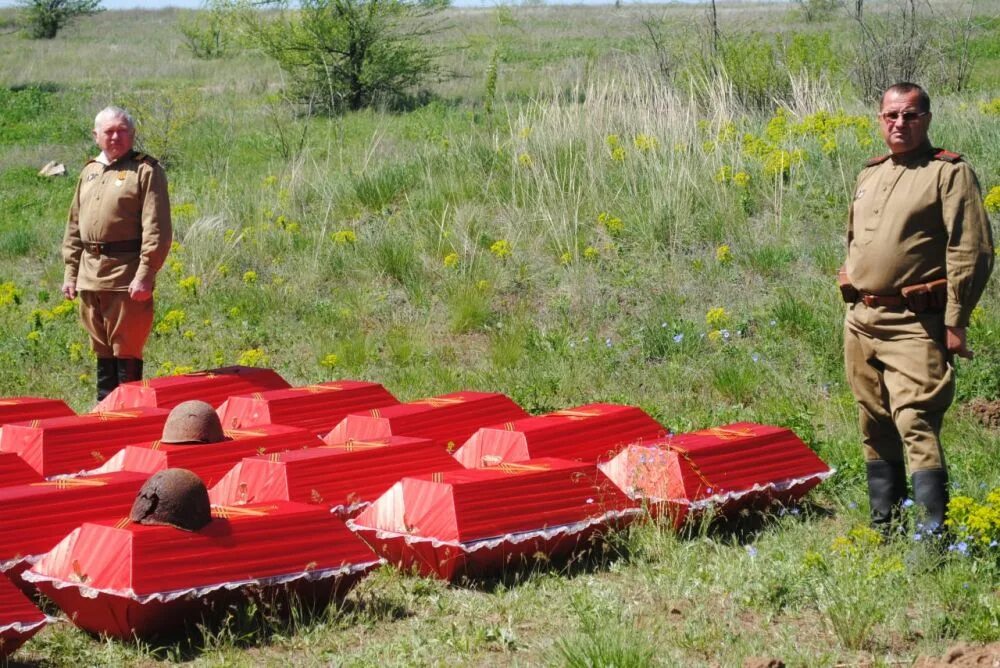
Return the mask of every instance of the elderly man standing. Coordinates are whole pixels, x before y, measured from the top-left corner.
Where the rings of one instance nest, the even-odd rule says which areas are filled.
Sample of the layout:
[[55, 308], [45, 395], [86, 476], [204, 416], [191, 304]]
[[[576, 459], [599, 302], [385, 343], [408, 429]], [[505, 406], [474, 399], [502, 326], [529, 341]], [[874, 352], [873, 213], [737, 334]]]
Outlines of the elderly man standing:
[[109, 106], [96, 115], [93, 136], [102, 153], [84, 165], [69, 212], [62, 249], [65, 271], [62, 292], [67, 299], [81, 298], [80, 313], [83, 325], [90, 335], [93, 349], [97, 357], [97, 398], [102, 399], [120, 383], [142, 379], [143, 348], [153, 323], [153, 291], [156, 274], [163, 264], [170, 249], [172, 235], [166, 175], [155, 159], [133, 150], [134, 120], [125, 110]]
[[929, 95], [917, 84], [898, 83], [884, 91], [879, 116], [880, 131], [891, 153], [868, 161], [859, 176], [849, 214], [847, 261], [839, 279], [848, 307], [845, 324], [845, 359], [847, 376], [859, 407], [873, 527], [887, 534], [907, 492], [906, 467], [911, 474], [914, 501], [924, 512], [924, 529], [935, 533], [941, 531], [948, 505], [948, 474], [939, 436], [944, 415], [954, 397], [953, 355], [972, 358], [966, 342], [966, 327], [992, 270], [994, 253], [991, 231], [975, 174], [959, 154], [932, 147], [927, 137], [931, 118]]

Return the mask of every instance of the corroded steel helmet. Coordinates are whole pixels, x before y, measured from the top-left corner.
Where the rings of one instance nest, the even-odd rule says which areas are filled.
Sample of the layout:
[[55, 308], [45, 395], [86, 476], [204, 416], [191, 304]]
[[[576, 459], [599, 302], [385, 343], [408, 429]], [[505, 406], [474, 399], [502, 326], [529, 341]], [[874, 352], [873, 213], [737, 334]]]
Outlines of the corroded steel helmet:
[[220, 419], [210, 404], [203, 401], [191, 400], [180, 403], [171, 410], [164, 424], [161, 443], [214, 443], [226, 440]]
[[210, 502], [206, 486], [196, 474], [186, 469], [172, 468], [158, 472], [148, 479], [139, 492], [130, 512], [130, 519], [134, 522], [147, 525], [167, 525], [190, 531], [198, 531], [211, 521]]

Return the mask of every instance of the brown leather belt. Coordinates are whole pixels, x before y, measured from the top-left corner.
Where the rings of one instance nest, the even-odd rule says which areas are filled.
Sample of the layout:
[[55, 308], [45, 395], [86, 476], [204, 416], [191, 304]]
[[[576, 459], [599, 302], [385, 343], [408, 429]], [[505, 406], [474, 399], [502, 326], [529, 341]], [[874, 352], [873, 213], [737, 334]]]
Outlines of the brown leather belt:
[[98, 242], [82, 241], [84, 249], [93, 255], [106, 255], [120, 253], [139, 252], [141, 249], [141, 240], [137, 239], [105, 242]]
[[900, 295], [878, 295], [867, 293], [860, 293], [859, 300], [869, 307], [882, 307], [897, 308], [905, 305], [904, 298]]

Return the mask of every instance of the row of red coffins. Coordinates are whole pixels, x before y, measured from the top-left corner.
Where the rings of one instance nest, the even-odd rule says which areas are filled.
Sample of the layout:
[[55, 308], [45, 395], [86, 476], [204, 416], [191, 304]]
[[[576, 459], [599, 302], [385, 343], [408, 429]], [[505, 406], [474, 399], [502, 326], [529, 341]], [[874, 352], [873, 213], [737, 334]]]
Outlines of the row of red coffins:
[[12, 654], [25, 642], [44, 627], [51, 619], [45, 615], [9, 580], [4, 576], [0, 574], [0, 660], [4, 659]]

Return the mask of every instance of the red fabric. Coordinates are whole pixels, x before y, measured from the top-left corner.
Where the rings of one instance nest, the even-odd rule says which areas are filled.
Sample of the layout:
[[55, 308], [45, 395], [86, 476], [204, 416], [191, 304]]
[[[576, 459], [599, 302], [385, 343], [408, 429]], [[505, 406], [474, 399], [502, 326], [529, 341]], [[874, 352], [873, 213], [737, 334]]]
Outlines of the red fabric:
[[348, 512], [360, 504], [373, 502], [403, 476], [461, 469], [460, 465], [438, 445], [427, 439], [394, 437], [379, 441], [357, 442], [277, 454], [273, 456], [246, 458], [209, 491], [213, 504], [232, 505], [280, 500], [319, 504], [342, 512]]
[[12, 397], [8, 398], [0, 398], [0, 425], [12, 422], [21, 422], [36, 419], [74, 415], [74, 411], [62, 400], [32, 397]]
[[492, 424], [528, 417], [527, 413], [505, 395], [475, 392], [457, 392], [403, 404], [351, 414], [344, 418], [323, 440], [329, 444], [345, 443], [349, 440], [375, 440], [396, 436], [410, 436], [430, 439], [452, 451], [470, 437], [478, 428]]
[[48, 551], [70, 532], [84, 522], [108, 519], [119, 520], [127, 516], [141, 486], [149, 477], [144, 473], [120, 472], [94, 476], [55, 480], [0, 489], [0, 570], [7, 571], [21, 561]]
[[[560, 534], [557, 528], [582, 524], [607, 517], [622, 519], [636, 506], [592, 465], [550, 458], [541, 458], [513, 464], [404, 478], [348, 524], [380, 554], [394, 563], [404, 563], [418, 567], [424, 573], [449, 579], [472, 568], [478, 574], [504, 565], [494, 561], [498, 554], [519, 553], [513, 546], [532, 541], [556, 545], [568, 535], [588, 532], [592, 526]], [[459, 552], [467, 553], [457, 564], [450, 563]], [[517, 537], [525, 534], [535, 534], [525, 541]]]
[[79, 472], [99, 466], [125, 445], [151, 441], [161, 436], [163, 425], [170, 411], [157, 408], [134, 408], [132, 409], [43, 419], [5, 425], [0, 440], [0, 451], [17, 453], [43, 477]]
[[304, 429], [280, 425], [262, 425], [253, 428], [225, 431], [229, 440], [217, 443], [194, 445], [163, 444], [158, 441], [139, 445], [128, 446], [117, 453], [103, 466], [91, 472], [96, 474], [117, 471], [134, 471], [152, 474], [167, 468], [185, 468], [197, 474], [208, 487], [214, 485], [234, 466], [243, 458], [268, 453], [274, 453], [324, 445], [318, 436]]
[[0, 658], [5, 658], [11, 655], [26, 641], [45, 626], [48, 619], [13, 583], [4, 576], [0, 574]]
[[633, 497], [673, 507], [660, 509], [674, 513], [680, 523], [690, 508], [712, 501], [717, 510], [727, 511], [750, 504], [775, 499], [787, 502], [797, 500], [831, 473], [831, 469], [800, 439], [790, 429], [744, 422], [664, 438], [647, 444], [632, 446], [600, 467], [617, 485]]
[[350, 413], [399, 404], [398, 400], [380, 384], [348, 380], [342, 380], [300, 387], [273, 390], [251, 394], [231, 396], [219, 412], [224, 427], [228, 429], [250, 427], [269, 423], [290, 425], [307, 429], [319, 435], [326, 434]]
[[112, 611], [135, 610], [144, 605], [162, 606], [163, 617], [146, 620], [143, 636], [176, 621], [166, 614], [172, 608], [162, 604], [209, 596], [213, 591], [282, 579], [322, 579], [365, 572], [378, 562], [372, 552], [325, 509], [315, 506], [277, 501], [272, 503], [213, 509], [214, 520], [199, 532], [186, 532], [172, 527], [86, 523], [70, 534], [34, 566], [25, 576], [34, 582], [52, 582], [43, 589], [62, 605], [59, 592], [77, 588], [83, 596], [102, 595], [106, 608], [91, 610], [95, 618], [81, 618], [79, 610], [63, 608], [82, 628], [121, 635], [122, 625]]
[[197, 399], [208, 403], [217, 408], [230, 396], [290, 387], [288, 383], [271, 369], [235, 366], [149, 379], [121, 384], [94, 408], [94, 412], [144, 407], [171, 408], [184, 401]]
[[454, 455], [462, 465], [470, 468], [493, 465], [503, 461], [514, 462], [541, 457], [556, 457], [592, 463], [612, 457], [625, 446], [636, 442], [652, 440], [665, 435], [666, 429], [638, 407], [595, 403], [479, 429]]
[[0, 452], [0, 488], [8, 486], [24, 484], [43, 480], [43, 476], [18, 455], [14, 453]]

